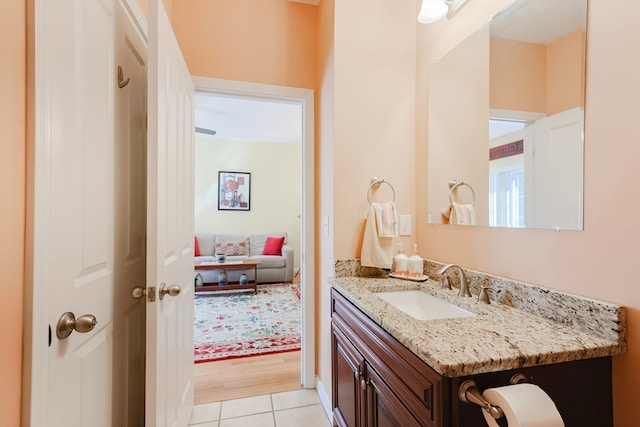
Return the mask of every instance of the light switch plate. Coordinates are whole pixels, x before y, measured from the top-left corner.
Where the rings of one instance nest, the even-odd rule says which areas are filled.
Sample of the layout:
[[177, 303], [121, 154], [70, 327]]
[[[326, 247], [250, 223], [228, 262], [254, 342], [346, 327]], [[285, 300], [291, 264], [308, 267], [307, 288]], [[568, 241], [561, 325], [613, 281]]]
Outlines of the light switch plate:
[[412, 216], [410, 215], [400, 215], [399, 220], [399, 234], [402, 236], [408, 236], [412, 234]]

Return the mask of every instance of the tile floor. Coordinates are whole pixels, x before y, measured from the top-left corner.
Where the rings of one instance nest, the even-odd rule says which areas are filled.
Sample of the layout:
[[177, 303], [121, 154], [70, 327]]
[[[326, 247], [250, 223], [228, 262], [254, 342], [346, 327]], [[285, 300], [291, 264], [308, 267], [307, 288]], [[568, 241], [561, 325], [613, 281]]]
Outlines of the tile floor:
[[194, 408], [189, 425], [193, 427], [283, 427], [331, 427], [331, 423], [326, 415], [315, 390], [300, 389], [251, 397], [197, 405]]

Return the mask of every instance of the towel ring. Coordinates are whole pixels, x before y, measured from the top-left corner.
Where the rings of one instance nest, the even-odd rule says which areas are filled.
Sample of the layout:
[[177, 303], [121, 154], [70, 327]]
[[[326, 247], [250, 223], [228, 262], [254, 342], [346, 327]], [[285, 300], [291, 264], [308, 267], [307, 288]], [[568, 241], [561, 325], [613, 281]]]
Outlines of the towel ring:
[[472, 194], [473, 197], [471, 205], [475, 205], [476, 197], [474, 189], [468, 184], [462, 181], [452, 180], [448, 183], [450, 189], [449, 196], [449, 201], [452, 206], [453, 202], [452, 197], [454, 191], [458, 188], [462, 186], [467, 186], [470, 190]]
[[394, 187], [388, 182], [383, 179], [377, 177], [373, 177], [372, 179], [371, 177], [370, 183], [367, 194], [367, 199], [370, 205], [372, 204], [371, 199], [371, 195], [372, 189], [378, 189], [383, 183], [388, 185], [393, 193], [393, 197], [392, 201], [395, 202], [395, 196], [396, 196]]

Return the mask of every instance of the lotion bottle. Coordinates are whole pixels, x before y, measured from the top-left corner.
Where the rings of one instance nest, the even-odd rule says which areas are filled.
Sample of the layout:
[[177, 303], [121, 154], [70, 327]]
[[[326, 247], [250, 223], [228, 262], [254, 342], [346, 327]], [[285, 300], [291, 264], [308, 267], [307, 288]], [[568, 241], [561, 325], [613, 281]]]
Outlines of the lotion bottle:
[[404, 253], [403, 247], [402, 243], [398, 243], [398, 252], [394, 259], [394, 263], [393, 274], [397, 276], [404, 277], [408, 277], [408, 257]]
[[419, 256], [417, 248], [417, 244], [414, 244], [414, 249], [413, 254], [409, 257], [408, 262], [408, 274], [410, 278], [414, 278], [418, 279], [422, 278], [423, 274], [424, 267], [423, 263], [423, 259]]

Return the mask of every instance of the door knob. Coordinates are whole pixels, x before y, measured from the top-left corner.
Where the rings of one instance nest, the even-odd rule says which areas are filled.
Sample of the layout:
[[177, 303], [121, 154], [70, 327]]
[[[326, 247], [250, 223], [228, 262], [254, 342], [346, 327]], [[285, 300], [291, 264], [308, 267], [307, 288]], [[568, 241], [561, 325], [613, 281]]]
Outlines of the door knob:
[[131, 291], [131, 294], [133, 298], [138, 299], [143, 298], [146, 294], [146, 289], [141, 286], [136, 286], [138, 287], [134, 287]]
[[161, 286], [159, 293], [159, 296], [161, 300], [163, 299], [165, 295], [175, 296], [179, 295], [181, 291], [181, 287], [176, 285], [168, 286], [168, 287], [163, 283]]
[[93, 330], [97, 322], [95, 316], [87, 314], [81, 316], [76, 319], [74, 314], [70, 312], [65, 312], [58, 321], [56, 329], [56, 334], [59, 339], [65, 339], [69, 337], [74, 330], [80, 333], [85, 333]]

